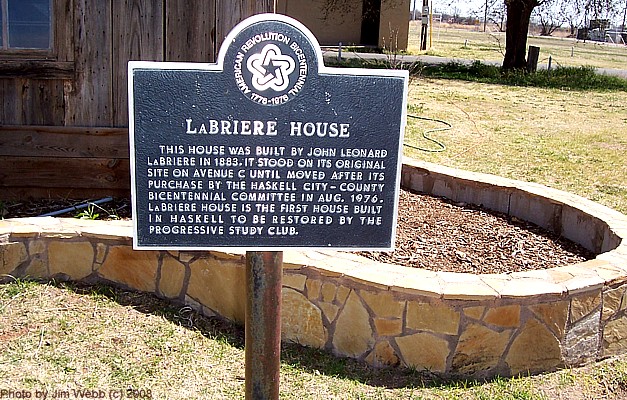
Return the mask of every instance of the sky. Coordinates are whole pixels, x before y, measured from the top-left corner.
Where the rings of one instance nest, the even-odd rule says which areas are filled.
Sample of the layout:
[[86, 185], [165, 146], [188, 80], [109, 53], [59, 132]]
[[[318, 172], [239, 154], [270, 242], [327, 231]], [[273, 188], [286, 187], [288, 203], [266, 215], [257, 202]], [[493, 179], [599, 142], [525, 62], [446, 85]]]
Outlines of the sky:
[[[459, 16], [471, 16], [472, 12], [482, 18], [482, 7], [485, 7], [486, 0], [429, 0], [432, 8], [433, 12], [438, 12], [450, 14], [455, 14], [455, 10], [457, 10]], [[618, 0], [618, 11], [613, 22], [618, 22], [622, 21], [623, 13], [625, 9], [626, 0]], [[418, 10], [421, 10], [422, 6], [423, 0], [410, 0], [410, 6], [412, 10], [415, 3]]]
[[[440, 12], [453, 14], [455, 8], [458, 8], [460, 16], [466, 16], [470, 15], [471, 10], [479, 10], [484, 3], [485, 5], [485, 0], [431, 0], [430, 2], [434, 12]], [[422, 9], [422, 0], [410, 0], [412, 10], [415, 2], [418, 11]]]

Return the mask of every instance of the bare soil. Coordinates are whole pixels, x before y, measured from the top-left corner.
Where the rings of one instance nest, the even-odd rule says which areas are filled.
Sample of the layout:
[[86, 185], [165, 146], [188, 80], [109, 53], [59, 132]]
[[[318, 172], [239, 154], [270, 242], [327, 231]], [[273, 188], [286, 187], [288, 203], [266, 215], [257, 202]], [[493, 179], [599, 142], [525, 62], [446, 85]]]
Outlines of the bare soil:
[[[580, 262], [593, 258], [594, 254], [572, 242], [529, 223], [481, 208], [475, 205], [455, 203], [447, 199], [401, 190], [396, 238], [396, 250], [392, 252], [359, 252], [362, 256], [382, 262], [437, 271], [462, 272], [481, 274], [492, 273], [504, 273], [557, 267]], [[0, 214], [4, 209], [4, 218], [28, 217], [83, 204], [85, 200], [47, 200], [41, 200], [6, 204], [0, 208]], [[113, 201], [94, 206], [91, 210], [85, 208], [58, 215], [62, 217], [72, 217], [82, 213], [83, 218], [93, 217], [97, 213], [99, 219], [131, 219], [130, 199], [113, 199]]]

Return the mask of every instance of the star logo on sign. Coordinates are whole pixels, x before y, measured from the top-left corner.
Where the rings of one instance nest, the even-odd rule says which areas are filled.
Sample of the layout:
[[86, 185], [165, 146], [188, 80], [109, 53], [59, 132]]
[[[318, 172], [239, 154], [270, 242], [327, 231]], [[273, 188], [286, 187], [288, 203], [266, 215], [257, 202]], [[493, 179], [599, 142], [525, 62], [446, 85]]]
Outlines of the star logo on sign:
[[264, 91], [268, 89], [272, 89], [277, 92], [284, 91], [289, 85], [289, 76], [295, 69], [295, 60], [289, 56], [282, 54], [280, 48], [274, 44], [269, 44], [264, 47], [260, 53], [253, 55], [248, 58], [247, 65], [248, 70], [252, 73], [252, 84], [255, 89], [259, 91]]

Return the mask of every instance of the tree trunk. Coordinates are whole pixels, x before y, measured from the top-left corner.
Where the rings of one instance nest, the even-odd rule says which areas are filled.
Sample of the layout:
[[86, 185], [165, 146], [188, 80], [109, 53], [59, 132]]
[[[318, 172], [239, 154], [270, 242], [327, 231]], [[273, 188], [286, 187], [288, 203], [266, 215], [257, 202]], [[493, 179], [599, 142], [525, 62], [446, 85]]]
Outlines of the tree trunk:
[[507, 11], [506, 40], [506, 50], [503, 65], [503, 69], [508, 70], [526, 68], [526, 52], [527, 38], [531, 15], [533, 8], [540, 4], [537, 0], [505, 0]]

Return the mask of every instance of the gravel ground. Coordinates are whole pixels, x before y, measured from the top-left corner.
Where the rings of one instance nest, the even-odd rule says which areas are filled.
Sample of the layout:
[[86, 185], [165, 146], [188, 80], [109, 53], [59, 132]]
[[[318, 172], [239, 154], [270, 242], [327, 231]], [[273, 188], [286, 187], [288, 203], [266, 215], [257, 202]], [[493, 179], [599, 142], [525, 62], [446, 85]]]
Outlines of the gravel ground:
[[[486, 211], [474, 205], [458, 204], [442, 198], [401, 190], [396, 243], [396, 250], [392, 252], [360, 252], [364, 257], [388, 263], [437, 271], [478, 273], [504, 273], [557, 267], [591, 259], [595, 255], [580, 246], [528, 223], [500, 214]], [[40, 200], [25, 202], [0, 204], [0, 215], [9, 218], [35, 216], [85, 203], [85, 200]], [[84, 217], [98, 213], [99, 219], [114, 218], [126, 219], [131, 217], [130, 199], [116, 199], [94, 207], [91, 211], [84, 209], [67, 213], [59, 216], [72, 217], [83, 211]]]

